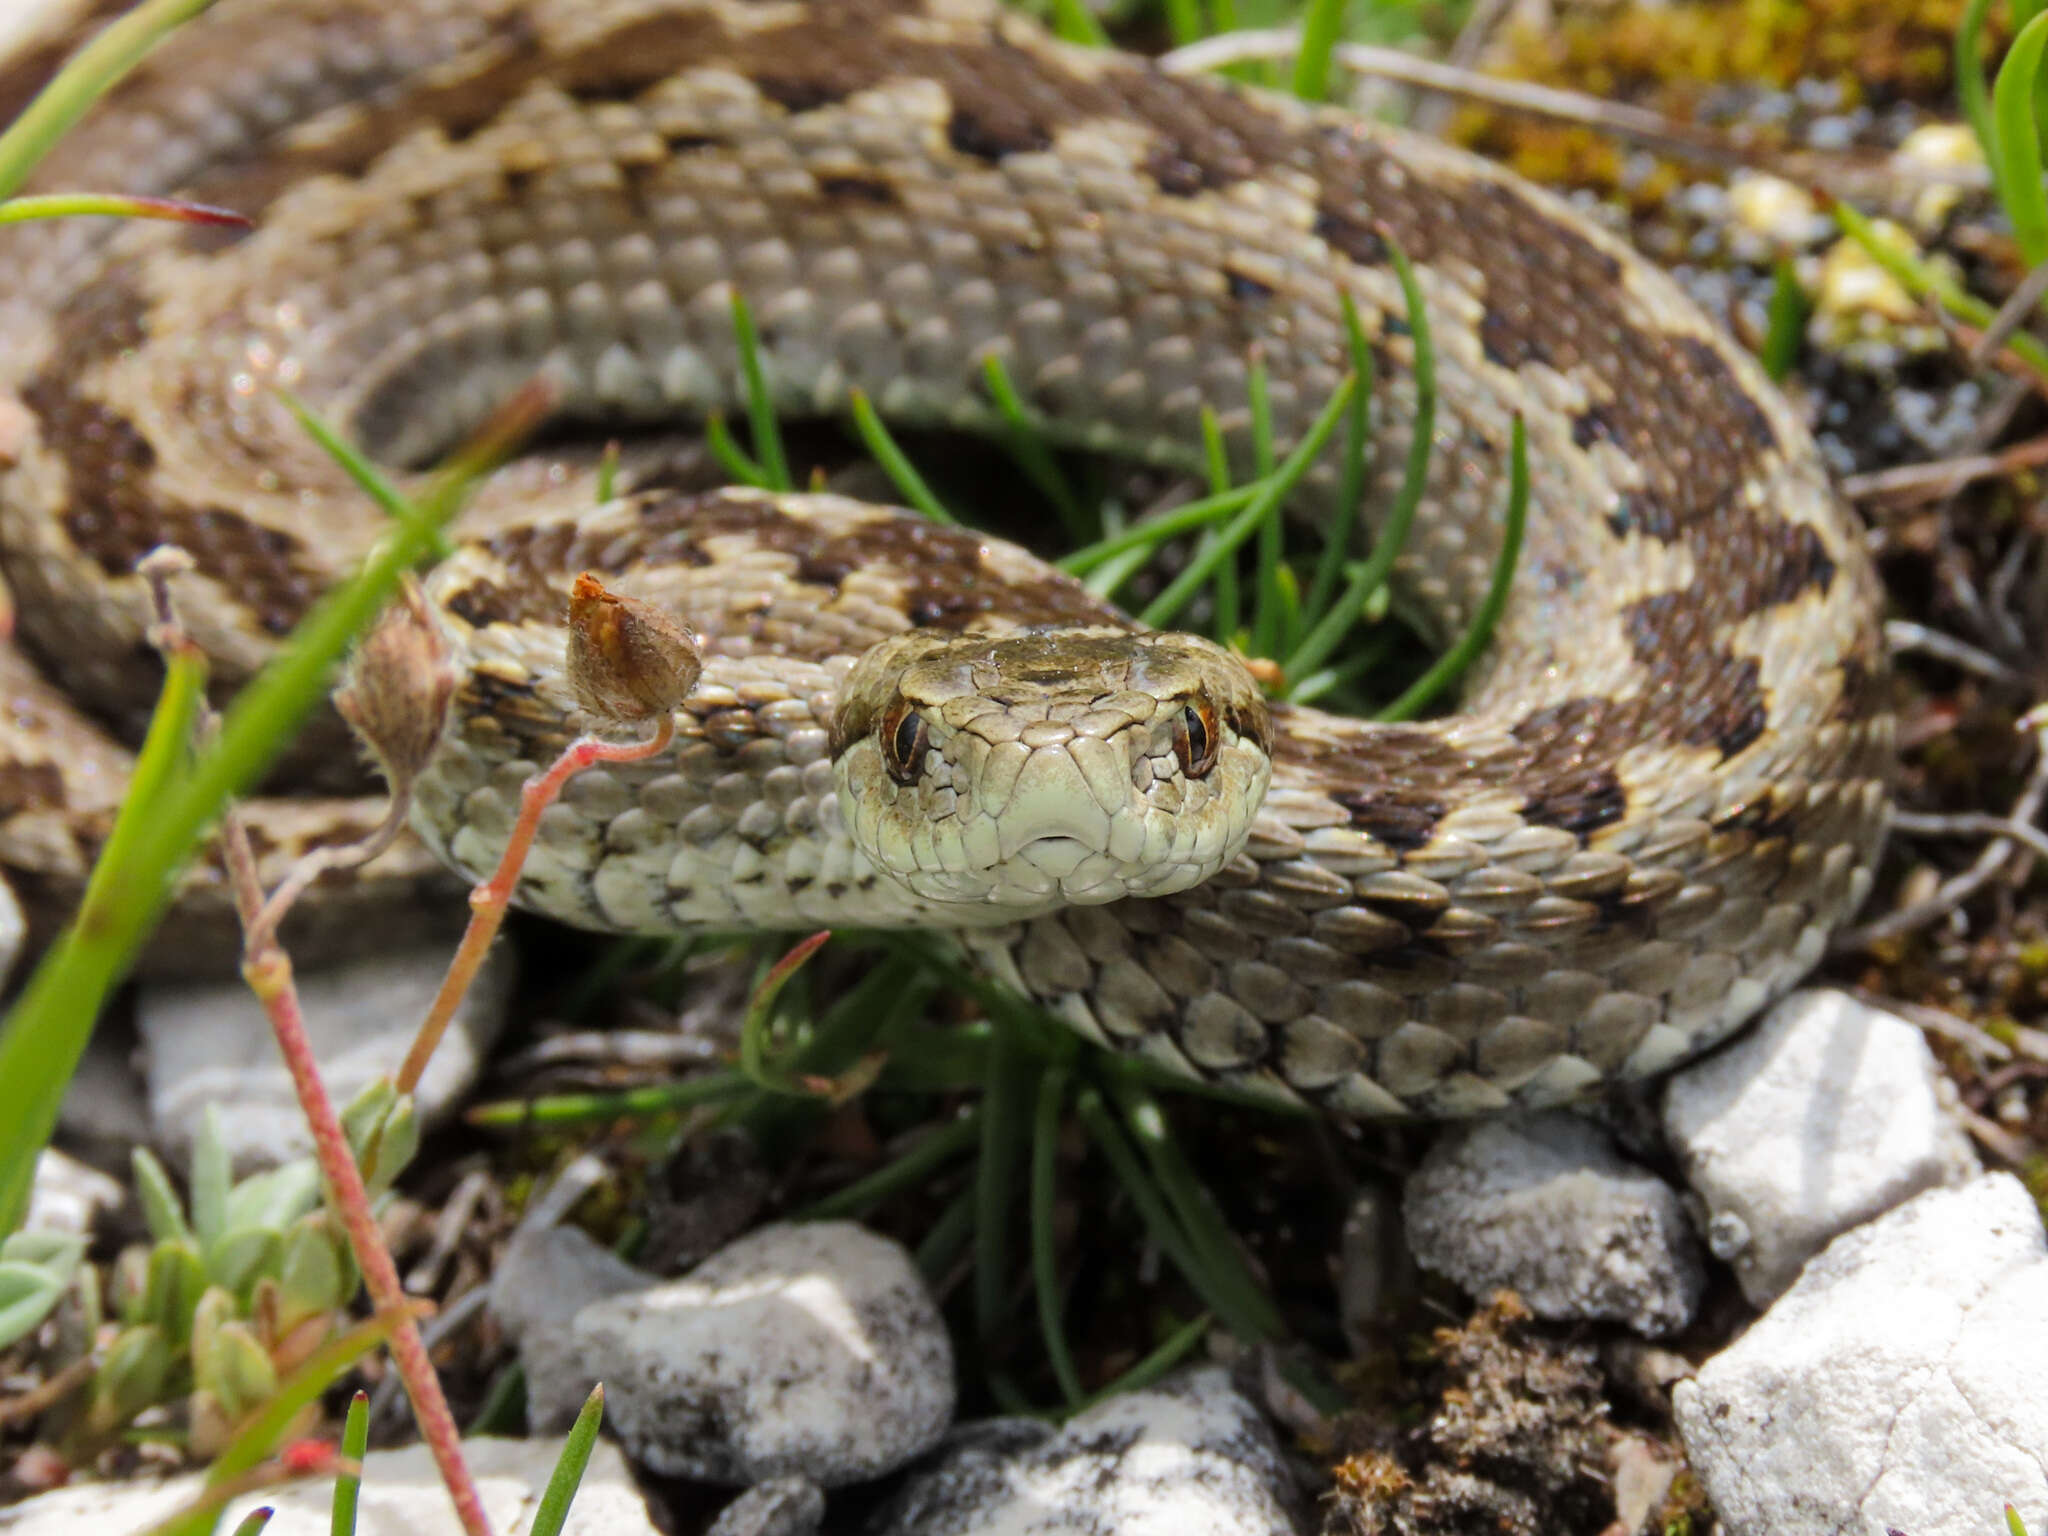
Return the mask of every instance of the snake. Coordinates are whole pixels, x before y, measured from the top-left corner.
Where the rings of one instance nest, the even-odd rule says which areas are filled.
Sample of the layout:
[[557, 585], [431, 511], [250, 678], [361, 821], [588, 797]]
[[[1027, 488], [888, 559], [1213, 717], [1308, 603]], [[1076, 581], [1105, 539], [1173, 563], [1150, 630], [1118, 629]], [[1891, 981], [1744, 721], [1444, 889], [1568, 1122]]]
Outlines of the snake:
[[[913, 928], [954, 935], [972, 963], [1098, 1043], [1192, 1077], [1356, 1118], [1461, 1117], [1563, 1102], [1672, 1068], [1724, 1038], [1807, 973], [1874, 882], [1896, 758], [1878, 584], [1860, 532], [1794, 407], [1677, 284], [1591, 216], [1464, 151], [1343, 110], [1063, 40], [988, 0], [224, 0], [142, 63], [50, 156], [33, 186], [175, 194], [243, 213], [248, 229], [77, 219], [0, 233], [0, 560], [16, 606], [0, 744], [0, 869], [32, 914], [64, 909], [104, 837], [159, 681], [138, 557], [163, 542], [190, 554], [171, 591], [223, 694], [241, 685], [384, 531], [384, 515], [285, 408], [290, 390], [405, 488], [535, 376], [551, 388], [550, 432], [479, 487], [426, 591], [460, 668], [444, 732], [411, 811], [417, 838], [311, 894], [302, 942], [387, 943], [503, 849], [522, 782], [591, 724], [564, 672], [564, 592], [583, 571], [688, 623], [704, 666], [664, 753], [581, 773], [545, 813], [516, 900], [580, 928], [636, 934]], [[1362, 526], [1385, 520], [1420, 422], [1416, 343], [1393, 252], [1411, 262], [1436, 350], [1428, 479], [1394, 575], [1397, 605], [1436, 640], [1473, 620], [1502, 551], [1516, 423], [1528, 443], [1527, 535], [1491, 643], [1441, 717], [1379, 724], [1269, 698], [1235, 653], [1195, 637], [1153, 633], [1015, 543], [825, 489], [801, 494], [694, 482], [674, 443], [747, 400], [732, 301], [751, 306], [765, 390], [784, 419], [843, 418], [857, 390], [892, 424], [1003, 437], [992, 357], [1043, 440], [1176, 474], [1205, 465], [1205, 411], [1239, 477], [1255, 472], [1254, 382], [1275, 450], [1297, 444], [1353, 367], [1351, 315], [1371, 361]], [[314, 719], [246, 815], [265, 861], [353, 834], [382, 811], [334, 719]], [[195, 962], [230, 921], [217, 869], [189, 875], [165, 963]], [[1287, 515], [1328, 530], [1351, 513], [1335, 446], [1310, 464]], [[31, 36], [0, 71], [0, 106], [18, 107], [59, 61], [77, 31]], [[628, 441], [615, 477], [597, 448]]]

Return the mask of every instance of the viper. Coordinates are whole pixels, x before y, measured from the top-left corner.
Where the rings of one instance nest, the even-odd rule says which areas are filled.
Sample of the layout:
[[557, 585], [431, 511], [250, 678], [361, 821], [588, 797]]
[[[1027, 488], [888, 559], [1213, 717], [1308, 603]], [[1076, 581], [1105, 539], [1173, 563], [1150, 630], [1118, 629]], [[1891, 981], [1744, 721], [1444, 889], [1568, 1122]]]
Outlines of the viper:
[[[189, 551], [178, 607], [232, 689], [378, 536], [381, 515], [278, 401], [289, 388], [404, 482], [536, 374], [554, 389], [550, 442], [483, 486], [428, 590], [464, 668], [443, 743], [413, 808], [422, 843], [471, 876], [502, 848], [519, 783], [586, 725], [563, 672], [563, 592], [581, 570], [683, 617], [702, 638], [705, 674], [658, 759], [584, 773], [546, 817], [517, 899], [570, 924], [626, 932], [911, 926], [956, 932], [976, 961], [1107, 1047], [1351, 1116], [1460, 1115], [1552, 1102], [1669, 1067], [1724, 1037], [1805, 973], [1872, 883], [1894, 761], [1877, 582], [1797, 414], [1665, 274], [1564, 203], [1465, 153], [1346, 113], [1061, 42], [988, 0], [225, 0], [147, 61], [49, 160], [36, 185], [179, 194], [249, 214], [247, 233], [83, 221], [4, 233], [0, 554], [18, 613], [0, 752], [0, 867], [35, 911], [71, 900], [125, 782], [126, 750], [157, 685], [136, 558], [161, 542]], [[858, 389], [898, 424], [1000, 431], [984, 363], [999, 358], [1047, 440], [1170, 468], [1199, 466], [1205, 405], [1248, 468], [1247, 379], [1258, 358], [1283, 451], [1351, 369], [1346, 297], [1373, 355], [1367, 524], [1390, 503], [1418, 417], [1414, 341], [1390, 247], [1412, 260], [1438, 350], [1430, 482], [1396, 575], [1401, 606], [1442, 637], [1472, 616], [1500, 552], [1514, 422], [1528, 435], [1530, 521], [1509, 605], [1452, 714], [1388, 726], [1267, 700], [1237, 656], [1194, 637], [1154, 635], [1013, 544], [838, 496], [676, 488], [659, 451], [637, 453], [600, 507], [595, 443], [681, 429], [742, 403], [731, 299], [752, 305], [773, 404], [787, 419], [840, 414]], [[335, 793], [348, 755], [333, 721], [314, 725], [286, 765], [307, 790], [248, 808], [270, 857], [366, 824], [375, 803]], [[417, 845], [322, 896], [329, 932], [405, 922], [438, 888]], [[1342, 515], [1336, 454], [1314, 465], [1290, 512], [1323, 523]], [[0, 78], [0, 103], [20, 100], [59, 56], [57, 41], [24, 49]], [[185, 901], [188, 934], [224, 927], [217, 883], [202, 869]]]

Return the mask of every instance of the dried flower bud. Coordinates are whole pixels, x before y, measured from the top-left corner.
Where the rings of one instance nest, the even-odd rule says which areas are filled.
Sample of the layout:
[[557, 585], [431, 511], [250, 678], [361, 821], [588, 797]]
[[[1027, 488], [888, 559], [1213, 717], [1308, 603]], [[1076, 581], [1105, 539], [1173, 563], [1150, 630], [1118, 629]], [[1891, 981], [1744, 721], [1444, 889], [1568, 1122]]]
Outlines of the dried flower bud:
[[672, 713], [694, 689], [702, 670], [701, 654], [689, 627], [646, 602], [610, 592], [593, 573], [580, 573], [572, 586], [568, 617], [567, 673], [577, 700], [586, 711], [608, 721], [637, 724]]
[[437, 746], [459, 675], [452, 649], [416, 581], [405, 578], [398, 598], [357, 646], [343, 682], [333, 695], [336, 707], [374, 755], [394, 796], [405, 796]]

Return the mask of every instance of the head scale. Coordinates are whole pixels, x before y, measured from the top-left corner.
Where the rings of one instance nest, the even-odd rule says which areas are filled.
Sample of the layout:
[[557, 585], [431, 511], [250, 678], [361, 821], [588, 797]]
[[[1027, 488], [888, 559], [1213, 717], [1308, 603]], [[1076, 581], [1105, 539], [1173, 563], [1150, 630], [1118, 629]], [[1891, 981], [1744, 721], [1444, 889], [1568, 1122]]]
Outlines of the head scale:
[[961, 904], [964, 920], [999, 921], [1062, 906], [1168, 894], [1205, 881], [1241, 849], [1270, 778], [1271, 724], [1263, 696], [1242, 663], [1218, 646], [1195, 637], [1091, 627], [988, 637], [914, 631], [880, 643], [858, 662], [843, 690], [832, 737], [841, 819], [873, 865], [927, 900]]

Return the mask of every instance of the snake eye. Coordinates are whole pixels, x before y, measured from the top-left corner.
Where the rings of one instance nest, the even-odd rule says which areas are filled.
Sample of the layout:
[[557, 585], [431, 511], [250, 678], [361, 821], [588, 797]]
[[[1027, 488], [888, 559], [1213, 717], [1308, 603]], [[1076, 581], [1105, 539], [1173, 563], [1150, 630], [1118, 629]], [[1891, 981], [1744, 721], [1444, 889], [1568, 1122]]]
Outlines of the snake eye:
[[1188, 776], [1197, 779], [1206, 777], [1215, 765], [1219, 746], [1212, 707], [1205, 700], [1184, 707], [1173, 728], [1173, 746], [1181, 766]]
[[900, 701], [883, 720], [880, 735], [885, 765], [892, 780], [906, 787], [915, 784], [921, 775], [925, 755], [930, 745], [929, 731], [923, 716]]

